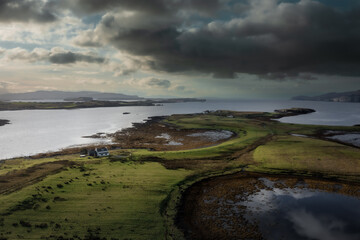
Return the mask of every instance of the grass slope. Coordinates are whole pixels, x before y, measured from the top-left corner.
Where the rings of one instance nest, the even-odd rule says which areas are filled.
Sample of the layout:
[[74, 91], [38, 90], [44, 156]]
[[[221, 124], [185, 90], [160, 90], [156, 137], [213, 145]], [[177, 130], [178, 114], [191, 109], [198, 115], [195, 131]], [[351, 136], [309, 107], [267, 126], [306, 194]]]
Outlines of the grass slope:
[[0, 197], [0, 211], [2, 215], [0, 219], [0, 236], [9, 239], [39, 239], [43, 237], [58, 238], [89, 239], [97, 237], [111, 239], [163, 239], [165, 231], [164, 222], [159, 210], [159, 204], [169, 193], [173, 185], [186, 177], [192, 171], [180, 170], [168, 170], [157, 163], [146, 163], [142, 164], [132, 162], [124, 163], [105, 161], [94, 163], [88, 163], [81, 167], [71, 168], [58, 174], [50, 176], [38, 183], [25, 188], [18, 192]]
[[333, 142], [309, 138], [290, 136], [280, 136], [275, 138], [275, 140], [257, 148], [254, 152], [253, 156], [256, 163], [258, 163], [260, 168], [268, 169], [270, 172], [271, 169], [278, 170], [305, 171], [341, 175], [348, 176], [359, 175], [360, 171], [360, 149]]
[[221, 144], [214, 146], [203, 148], [178, 151], [161, 151], [155, 152], [143, 150], [133, 152], [134, 158], [151, 157], [158, 157], [167, 160], [188, 159], [197, 160], [195, 159], [214, 158], [222, 158], [225, 156], [240, 150], [244, 148], [258, 139], [272, 133], [271, 130], [253, 123], [248, 122], [243, 119], [238, 119], [226, 118], [214, 115], [197, 115], [193, 116], [183, 115], [175, 115], [168, 118], [167, 123], [173, 124], [182, 128], [208, 129], [219, 130], [226, 130], [234, 132], [237, 136]]

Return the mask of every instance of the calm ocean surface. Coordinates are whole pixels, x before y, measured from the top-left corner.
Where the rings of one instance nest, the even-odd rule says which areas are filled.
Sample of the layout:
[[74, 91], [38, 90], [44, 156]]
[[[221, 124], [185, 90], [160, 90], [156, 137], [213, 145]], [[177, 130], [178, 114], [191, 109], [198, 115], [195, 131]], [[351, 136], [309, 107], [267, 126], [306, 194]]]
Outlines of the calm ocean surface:
[[[135, 122], [141, 122], [151, 116], [156, 116], [169, 115], [179, 113], [198, 113], [207, 110], [217, 110], [222, 109], [226, 110], [249, 111], [272, 111], [280, 108], [301, 107], [312, 108], [316, 110], [316, 113], [280, 119], [283, 122], [307, 124], [332, 125], [345, 125], [350, 126], [356, 124], [360, 124], [360, 103], [342, 103], [322, 102], [300, 101], [285, 101], [225, 100], [209, 100], [205, 102], [163, 104], [165, 106], [100, 108], [67, 110], [39, 110], [5, 111], [0, 111], [0, 119], [6, 119], [11, 121], [11, 124], [0, 127], [0, 159], [5, 159], [22, 156], [26, 156], [38, 153], [57, 150], [75, 145], [96, 143], [100, 141], [95, 139], [82, 138], [82, 136], [86, 136], [101, 132], [111, 133], [121, 129], [129, 127]], [[130, 112], [131, 114], [124, 115], [123, 112]]]

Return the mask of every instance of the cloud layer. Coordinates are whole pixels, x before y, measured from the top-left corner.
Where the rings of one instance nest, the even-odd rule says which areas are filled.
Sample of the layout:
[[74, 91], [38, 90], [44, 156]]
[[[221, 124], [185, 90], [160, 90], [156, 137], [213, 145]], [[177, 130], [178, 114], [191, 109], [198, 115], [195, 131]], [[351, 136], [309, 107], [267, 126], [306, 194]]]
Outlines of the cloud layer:
[[47, 50], [42, 48], [36, 48], [32, 51], [28, 51], [24, 49], [20, 48], [13, 48], [15, 49], [3, 50], [0, 49], [0, 54], [5, 54], [5, 58], [11, 60], [21, 60], [29, 62], [47, 61], [51, 63], [58, 64], [70, 64], [79, 62], [94, 63], [100, 64], [104, 63], [108, 60], [92, 52], [82, 53], [67, 51], [63, 49], [59, 48], [52, 48], [51, 50]]
[[[235, 77], [237, 73], [257, 74], [268, 79], [278, 76], [292, 76], [304, 73], [355, 76], [360, 76], [360, 45], [360, 5], [347, 9], [340, 9], [315, 0], [284, 1], [276, 0], [186, 0], [182, 1], [168, 0], [140, 1], [126, 0], [72, 0], [54, 1], [17, 0], [11, 1], [5, 0], [0, 2], [0, 21], [23, 21], [46, 22], [61, 21], [61, 16], [68, 12], [84, 17], [99, 14], [103, 16], [94, 29], [87, 29], [77, 34], [72, 40], [77, 46], [90, 47], [112, 46], [130, 56], [143, 58], [138, 66], [157, 71], [174, 72], [196, 72], [212, 74], [216, 77], [230, 78]], [[78, 61], [101, 62], [103, 59], [77, 55], [70, 52], [50, 57], [50, 61], [56, 63], [69, 63]]]
[[[213, 1], [212, 7], [205, 11], [207, 17], [201, 17], [200, 7], [188, 10], [186, 3], [175, 9], [176, 4], [165, 4], [165, 1], [155, 1], [155, 5], [144, 4], [140, 6], [131, 4], [126, 1], [107, 1], [103, 7], [112, 5], [115, 7], [120, 4], [122, 8], [115, 11], [109, 11], [102, 18], [95, 30], [82, 33], [78, 38], [78, 44], [85, 46], [97, 46], [109, 44], [120, 50], [136, 56], [146, 56], [152, 58], [146, 61], [146, 65], [155, 70], [170, 72], [187, 71], [196, 71], [206, 73], [211, 73], [218, 77], [234, 77], [236, 73], [264, 74], [273, 73], [280, 75], [288, 74], [292, 75], [302, 72], [358, 76], [360, 72], [359, 64], [360, 60], [360, 31], [360, 8], [354, 8], [348, 11], [341, 11], [313, 0], [302, 0], [296, 3], [282, 2], [275, 0], [255, 0], [251, 1], [237, 1], [243, 4], [241, 13], [234, 12], [229, 4]], [[192, 6], [201, 6], [205, 1], [185, 1]], [[231, 19], [221, 19], [219, 14], [225, 11]], [[90, 1], [86, 4], [88, 9], [95, 9], [94, 3]]]
[[56, 17], [53, 11], [54, 10], [43, 1], [35, 0], [0, 0], [0, 22], [13, 22], [11, 21], [20, 22], [37, 22], [44, 23], [56, 21]]
[[[23, 75], [14, 68], [38, 67], [39, 75], [42, 70], [45, 78], [58, 79], [59, 85], [65, 76], [87, 71], [87, 64], [93, 64], [94, 78], [141, 89], [139, 84], [127, 84], [128, 78], [147, 79], [139, 81], [145, 89], [152, 89], [158, 93], [170, 91], [180, 94], [193, 92], [195, 85], [197, 93], [214, 95], [222, 88], [224, 92], [232, 91], [234, 96], [252, 89], [253, 93], [268, 91], [269, 86], [273, 87], [273, 95], [278, 95], [281, 91], [287, 94], [320, 94], [325, 83], [333, 83], [332, 88], [325, 91], [337, 91], [339, 86], [345, 91], [349, 88], [353, 88], [360, 75], [360, 4], [359, 0], [328, 1], [324, 0], [137, 0], [4, 0], [0, 2], [0, 65], [4, 70], [0, 77], [5, 80], [30, 78], [29, 74]], [[18, 67], [11, 62], [16, 61], [23, 61]], [[299, 92], [294, 88], [309, 89]], [[304, 85], [316, 86], [312, 90]], [[77, 76], [83, 82], [83, 76]], [[264, 79], [270, 81], [258, 81]]]

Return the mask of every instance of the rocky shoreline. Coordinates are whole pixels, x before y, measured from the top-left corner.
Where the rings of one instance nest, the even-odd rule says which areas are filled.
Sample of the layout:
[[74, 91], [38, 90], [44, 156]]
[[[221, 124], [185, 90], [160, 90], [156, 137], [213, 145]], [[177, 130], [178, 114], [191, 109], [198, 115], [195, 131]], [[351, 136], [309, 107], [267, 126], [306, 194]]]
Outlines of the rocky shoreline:
[[[116, 149], [120, 148], [125, 149], [148, 149], [154, 151], [163, 151], [186, 150], [213, 146], [221, 143], [231, 138], [236, 137], [235, 133], [226, 138], [214, 139], [206, 136], [212, 136], [217, 133], [220, 135], [229, 135], [220, 131], [216, 132], [209, 132], [210, 129], [182, 129], [165, 122], [166, 116], [153, 116], [155, 117], [150, 117], [142, 123], [133, 123], [132, 127], [123, 129], [114, 133], [97, 133], [87, 136], [82, 136], [85, 138], [93, 138], [112, 139], [113, 143], [103, 144], [100, 145], [112, 149]], [[270, 115], [267, 117], [259, 117], [262, 113], [249, 112], [249, 118], [256, 118], [277, 119], [282, 117], [300, 115], [315, 112], [313, 109], [301, 108], [292, 108], [288, 109], [275, 110], [275, 113]], [[39, 158], [59, 156], [60, 155], [84, 153], [89, 149], [95, 148], [97, 144], [91, 145], [65, 148], [59, 151], [36, 154], [29, 158]], [[237, 115], [233, 112], [219, 110], [212, 113], [221, 116], [227, 116], [230, 114]], [[241, 115], [246, 115], [246, 112], [237, 112]], [[201, 115], [205, 113], [198, 113], [197, 115]]]
[[132, 128], [127, 128], [110, 135], [113, 139], [114, 144], [119, 147], [124, 148], [138, 149], [141, 148], [157, 151], [185, 150], [211, 146], [218, 144], [235, 136], [235, 134], [231, 132], [226, 132], [208, 129], [184, 129], [174, 125], [170, 124], [165, 121], [166, 117], [160, 116], [158, 117], [152, 117], [143, 123], [134, 123]]
[[294, 116], [299, 115], [312, 113], [317, 112], [313, 109], [307, 108], [289, 108], [285, 109], [278, 109], [273, 111], [276, 113], [281, 114], [281, 117]]
[[[112, 143], [104, 144], [100, 145], [109, 149], [147, 149], [153, 151], [163, 151], [186, 150], [207, 147], [216, 145], [228, 140], [236, 136], [236, 134], [229, 131], [227, 132], [208, 129], [183, 129], [163, 121], [167, 118], [164, 116], [156, 116], [154, 117], [149, 117], [144, 123], [133, 123], [132, 127], [123, 129], [114, 133], [98, 133], [88, 136], [82, 136], [85, 138], [93, 138], [112, 139]], [[42, 153], [31, 156], [29, 157], [33, 159], [57, 156], [71, 154], [84, 154], [90, 149], [97, 147], [97, 144], [62, 149], [61, 151]]]

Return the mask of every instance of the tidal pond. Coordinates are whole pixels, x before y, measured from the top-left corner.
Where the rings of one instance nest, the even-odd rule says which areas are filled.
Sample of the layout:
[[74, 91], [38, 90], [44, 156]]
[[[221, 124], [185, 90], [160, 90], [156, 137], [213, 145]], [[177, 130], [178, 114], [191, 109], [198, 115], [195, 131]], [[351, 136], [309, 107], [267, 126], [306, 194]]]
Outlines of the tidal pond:
[[307, 239], [322, 240], [353, 240], [360, 239], [360, 186], [343, 183], [314, 179], [306, 179], [294, 177], [279, 177], [268, 175], [242, 173], [234, 175], [214, 178], [197, 183], [186, 192], [178, 218], [179, 222], [179, 227], [183, 229], [187, 239], [257, 239], [278, 240], [282, 239], [303, 240]]
[[331, 136], [327, 137], [328, 138], [334, 140], [340, 141], [341, 142], [350, 144], [355, 146], [360, 147], [360, 133], [356, 133], [358, 132], [354, 133], [345, 133], [335, 134]]

